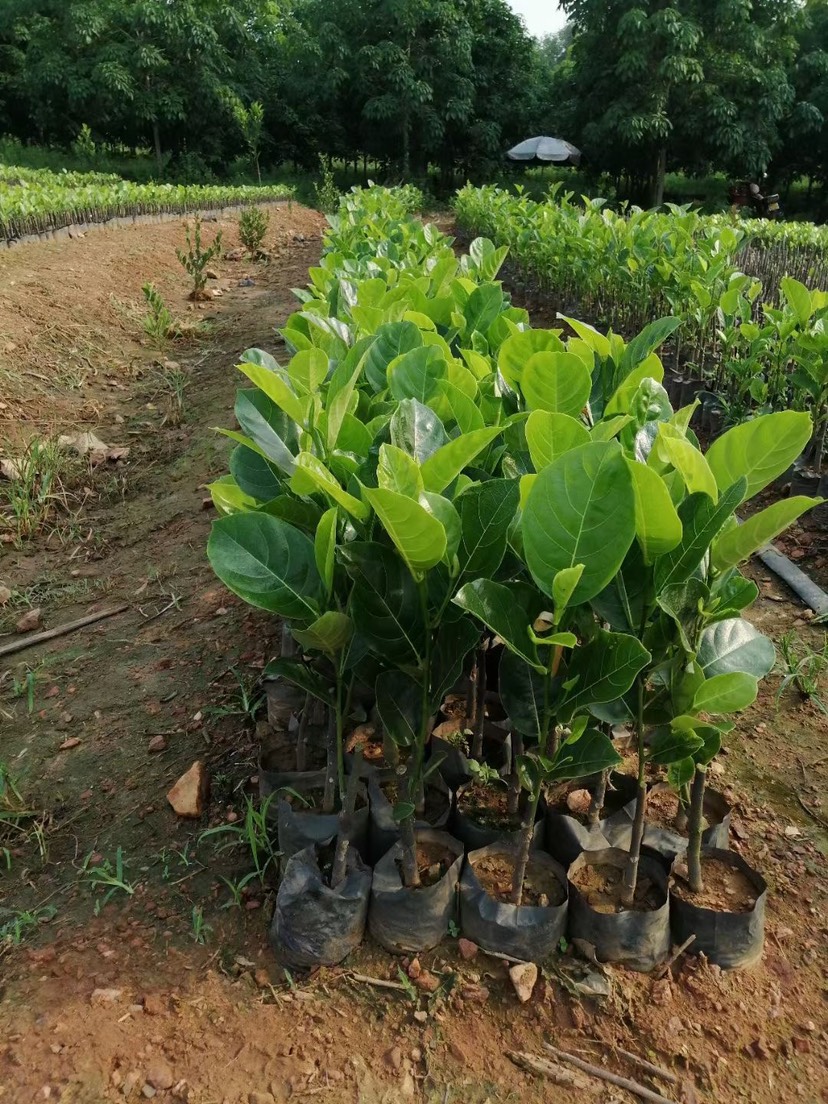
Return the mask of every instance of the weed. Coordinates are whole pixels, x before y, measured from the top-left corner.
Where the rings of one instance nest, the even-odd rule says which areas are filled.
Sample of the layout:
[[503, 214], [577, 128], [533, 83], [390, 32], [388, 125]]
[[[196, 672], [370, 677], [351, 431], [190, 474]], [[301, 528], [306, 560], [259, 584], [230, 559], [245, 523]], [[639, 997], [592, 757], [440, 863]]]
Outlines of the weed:
[[[13, 842], [17, 845], [35, 840], [42, 864], [48, 860], [48, 847], [46, 832], [48, 819], [47, 814], [27, 807], [21, 794], [18, 782], [4, 762], [0, 761], [0, 838], [7, 842]], [[11, 850], [4, 845], [0, 851], [7, 868], [11, 868]]]
[[31, 910], [23, 910], [16, 912], [9, 910], [0, 910], [0, 957], [12, 948], [20, 945], [31, 931], [54, 918], [57, 912], [55, 906], [44, 906]]
[[450, 938], [458, 938], [460, 934], [460, 929], [456, 922], [451, 918], [448, 923], [448, 930]]
[[13, 676], [12, 693], [15, 698], [19, 698], [25, 695], [27, 700], [27, 711], [30, 716], [34, 711], [34, 697], [36, 678], [36, 672], [28, 667], [24, 677]]
[[326, 214], [332, 214], [337, 211], [340, 201], [340, 193], [336, 185], [332, 171], [330, 159], [320, 156], [320, 168], [321, 180], [314, 185], [315, 197], [315, 203], [318, 209]]
[[91, 851], [82, 865], [81, 874], [87, 879], [94, 892], [101, 889], [107, 890], [102, 898], [96, 898], [94, 911], [96, 916], [118, 891], [131, 896], [135, 893], [135, 886], [131, 883], [126, 881], [125, 873], [127, 864], [120, 845], [116, 852], [114, 865], [108, 859], [104, 859], [98, 864], [94, 866], [90, 865], [95, 853]]
[[0, 483], [0, 524], [11, 528], [18, 541], [32, 535], [42, 527], [58, 505], [68, 509], [68, 485], [77, 468], [76, 460], [53, 438], [40, 439], [33, 438], [18, 459], [6, 460], [4, 471], [7, 478]]
[[166, 408], [162, 424], [179, 425], [185, 420], [185, 393], [190, 383], [190, 374], [176, 362], [172, 361], [167, 361], [155, 370], [154, 377], [158, 384], [158, 392], [164, 396]]
[[256, 207], [250, 207], [241, 212], [239, 219], [239, 238], [246, 251], [255, 256], [260, 251], [269, 223], [269, 214]]
[[207, 707], [204, 712], [215, 717], [240, 716], [251, 722], [255, 722], [256, 716], [266, 700], [265, 694], [259, 692], [258, 679], [246, 682], [235, 667], [231, 669], [238, 684], [238, 688], [233, 697], [225, 704]]
[[156, 856], [162, 865], [162, 879], [168, 882], [173, 866], [174, 861], [181, 869], [189, 869], [195, 860], [189, 851], [189, 843], [187, 843], [182, 850], [164, 847]]
[[142, 321], [142, 327], [144, 331], [158, 346], [163, 348], [167, 341], [179, 335], [180, 331], [164, 301], [162, 296], [153, 283], [147, 282], [141, 287], [148, 309]]
[[191, 235], [190, 223], [184, 223], [187, 250], [176, 249], [177, 255], [180, 262], [193, 281], [193, 288], [189, 297], [194, 300], [204, 299], [207, 279], [206, 270], [210, 262], [220, 253], [222, 234], [219, 230], [212, 244], [206, 248], [202, 248], [201, 227], [201, 220], [197, 215], [194, 220], [194, 229]]
[[408, 997], [417, 1005], [419, 1001], [419, 995], [418, 991], [406, 973], [400, 968], [398, 968], [398, 974], [399, 980], [403, 987]]
[[198, 841], [199, 845], [206, 840], [221, 836], [226, 838], [218, 849], [219, 852], [231, 847], [242, 846], [248, 849], [253, 865], [253, 870], [250, 874], [234, 885], [226, 879], [222, 878], [231, 890], [235, 903], [241, 896], [242, 889], [251, 881], [257, 879], [263, 886], [268, 869], [276, 862], [278, 853], [274, 851], [271, 840], [268, 813], [269, 807], [276, 795], [271, 793], [259, 806], [252, 798], [246, 796], [246, 807], [244, 820], [238, 823], [220, 825], [206, 830], [200, 834]]
[[781, 637], [779, 644], [784, 666], [784, 673], [776, 694], [776, 704], [778, 709], [781, 696], [788, 687], [793, 685], [803, 697], [813, 702], [821, 712], [828, 715], [828, 708], [822, 698], [821, 685], [822, 677], [828, 669], [828, 636], [824, 637], [821, 650], [817, 652], [790, 630]]
[[191, 917], [192, 921], [192, 938], [197, 944], [204, 945], [208, 934], [212, 931], [212, 928], [204, 923], [203, 911], [200, 906], [193, 906]]

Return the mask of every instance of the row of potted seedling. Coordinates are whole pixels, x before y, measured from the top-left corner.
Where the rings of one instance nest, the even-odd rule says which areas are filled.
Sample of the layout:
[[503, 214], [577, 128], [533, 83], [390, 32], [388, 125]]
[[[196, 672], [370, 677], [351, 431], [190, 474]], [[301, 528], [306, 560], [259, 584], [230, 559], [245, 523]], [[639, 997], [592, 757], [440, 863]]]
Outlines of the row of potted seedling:
[[[674, 893], [696, 910], [697, 946], [706, 946], [701, 915], [715, 915], [732, 901], [758, 916], [759, 880], [731, 851], [704, 849], [706, 770], [774, 663], [774, 648], [742, 615], [758, 593], [737, 566], [819, 500], [794, 496], [737, 523], [736, 511], [788, 467], [809, 441], [812, 423], [805, 413], [779, 412], [728, 430], [703, 454], [690, 424], [697, 404], [674, 411], [661, 382], [665, 373], [656, 350], [680, 325], [675, 318], [656, 319], [629, 343], [568, 318], [560, 329], [532, 329], [526, 312], [514, 307], [495, 278], [506, 252], [479, 238], [459, 260], [441, 232], [410, 217], [395, 193], [375, 188], [347, 196], [327, 235], [325, 255], [281, 333], [291, 356], [285, 365], [261, 350], [248, 351], [240, 368], [254, 386], [238, 392], [231, 473], [212, 487], [219, 512], [207, 549], [214, 570], [232, 591], [287, 623], [293, 648], [269, 666], [269, 675], [299, 688], [305, 699], [297, 734], [298, 762], [306, 766], [313, 701], [325, 713], [321, 813], [341, 812], [342, 827], [326, 889], [346, 884], [358, 850], [348, 847], [364, 767], [349, 773], [348, 737], [355, 719], [370, 718], [382, 733], [390, 820], [400, 839], [378, 859], [372, 882], [372, 931], [389, 946], [416, 946], [435, 887], [451, 899], [463, 845], [426, 827], [429, 797], [447, 754], [431, 747], [436, 721], [449, 696], [473, 673], [473, 731], [499, 709], [510, 739], [507, 788], [522, 813], [522, 827], [512, 844], [510, 884], [488, 894], [496, 924], [504, 904], [518, 910], [508, 923], [523, 928], [530, 908], [556, 908], [552, 893], [538, 906], [522, 903], [543, 850], [532, 850], [538, 809], [561, 784], [592, 779], [592, 819], [601, 816], [608, 776], [622, 761], [613, 733], [623, 728], [631, 745], [633, 804], [628, 833], [582, 850], [569, 867], [570, 928], [579, 909], [593, 918], [592, 942], [603, 956], [645, 966], [664, 954], [668, 915], [666, 869], [647, 849], [649, 782], [658, 774], [676, 793], [687, 842]], [[478, 773], [494, 767], [473, 738]], [[745, 946], [724, 964], [743, 962], [756, 951]]]

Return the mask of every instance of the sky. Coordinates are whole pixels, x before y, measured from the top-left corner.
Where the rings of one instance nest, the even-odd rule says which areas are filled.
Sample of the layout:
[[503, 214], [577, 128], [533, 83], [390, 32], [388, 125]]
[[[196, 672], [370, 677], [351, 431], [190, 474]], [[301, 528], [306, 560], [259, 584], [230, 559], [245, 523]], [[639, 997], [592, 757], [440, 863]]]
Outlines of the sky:
[[560, 30], [565, 22], [565, 15], [559, 10], [556, 0], [509, 0], [510, 5], [518, 14], [522, 15], [530, 33], [538, 37]]

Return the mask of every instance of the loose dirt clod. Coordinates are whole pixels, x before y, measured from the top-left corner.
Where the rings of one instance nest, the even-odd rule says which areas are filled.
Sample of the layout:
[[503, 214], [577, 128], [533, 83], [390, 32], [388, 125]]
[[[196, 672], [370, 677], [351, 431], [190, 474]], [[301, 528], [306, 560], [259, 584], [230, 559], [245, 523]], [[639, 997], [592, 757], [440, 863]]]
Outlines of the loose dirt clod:
[[533, 963], [520, 963], [509, 968], [509, 976], [517, 996], [521, 1003], [529, 1002], [538, 978], [538, 967]]
[[189, 818], [198, 818], [203, 814], [209, 785], [209, 779], [204, 763], [198, 759], [190, 768], [175, 784], [167, 794], [167, 799], [178, 816]]
[[35, 608], [26, 612], [16, 623], [15, 629], [19, 633], [24, 633], [32, 631], [38, 628], [42, 621], [42, 610], [39, 608]]

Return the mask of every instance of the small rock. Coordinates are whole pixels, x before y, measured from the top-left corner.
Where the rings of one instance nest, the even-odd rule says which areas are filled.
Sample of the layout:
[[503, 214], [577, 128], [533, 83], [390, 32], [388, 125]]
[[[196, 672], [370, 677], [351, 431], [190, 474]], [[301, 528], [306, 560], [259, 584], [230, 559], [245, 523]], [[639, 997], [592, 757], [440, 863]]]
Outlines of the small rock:
[[200, 817], [203, 813], [209, 785], [209, 780], [205, 766], [202, 761], [196, 760], [191, 767], [175, 784], [167, 795], [167, 799], [177, 815], [181, 817], [195, 818]]
[[463, 937], [458, 940], [458, 949], [462, 958], [467, 961], [471, 961], [475, 959], [478, 953], [479, 948], [475, 943]]
[[572, 813], [583, 815], [588, 814], [592, 799], [592, 795], [588, 789], [575, 789], [567, 795], [566, 802], [568, 808]]
[[413, 1047], [410, 1053], [411, 1060], [414, 1062], [420, 1062], [422, 1059], [422, 1050], [418, 1047]]
[[255, 970], [254, 979], [258, 987], [264, 989], [268, 989], [273, 985], [269, 974], [267, 970], [263, 968]]
[[163, 735], [156, 735], [149, 741], [148, 748], [148, 752], [153, 753], [165, 751], [168, 745], [166, 739]]
[[519, 1000], [523, 1004], [531, 998], [538, 976], [538, 967], [533, 963], [520, 963], [509, 968], [509, 976]]
[[138, 1071], [134, 1070], [129, 1072], [123, 1082], [122, 1089], [123, 1095], [128, 1099], [139, 1082], [142, 1081], [142, 1074]]
[[72, 737], [63, 741], [59, 746], [59, 750], [62, 751], [70, 750], [80, 745], [81, 741], [78, 737]]
[[803, 1054], [807, 1054], [811, 1052], [811, 1044], [809, 1040], [805, 1038], [795, 1037], [792, 1040], [794, 1050], [798, 1053]]
[[205, 276], [207, 279], [218, 280], [219, 276], [215, 269], [209, 268], [205, 270]]
[[96, 988], [92, 993], [90, 999], [90, 1003], [99, 1005], [116, 1003], [120, 1000], [123, 990], [114, 988]]
[[421, 1024], [427, 1023], [428, 1018], [428, 1012], [421, 1010], [416, 1010], [413, 1015], [415, 1021]]
[[5, 605], [10, 599], [12, 595], [12, 591], [7, 587], [3, 585], [0, 585], [0, 606]]
[[802, 834], [801, 830], [797, 826], [789, 825], [784, 828], [784, 833], [785, 837], [793, 839], [799, 838]]
[[56, 697], [60, 695], [60, 689], [58, 685], [53, 685], [43, 696], [48, 699]]
[[42, 611], [39, 607], [28, 611], [16, 622], [16, 631], [19, 633], [24, 633], [32, 631], [36, 629], [40, 626], [42, 619]]
[[407, 969], [407, 974], [410, 979], [415, 980], [419, 977], [422, 972], [422, 968], [418, 958], [412, 960]]
[[406, 1071], [403, 1077], [400, 1088], [401, 1097], [409, 1098], [414, 1098], [417, 1092], [416, 1083], [410, 1071]]
[[439, 988], [441, 983], [439, 978], [428, 971], [422, 971], [415, 979], [415, 987], [427, 993], [435, 993]]
[[669, 980], [665, 978], [654, 982], [651, 989], [651, 999], [653, 1004], [662, 1007], [669, 1005], [672, 1001], [673, 997], [672, 989]]
[[171, 1088], [175, 1082], [171, 1067], [163, 1059], [156, 1057], [151, 1060], [145, 1074], [146, 1081], [156, 1090], [165, 1090]]
[[397, 1045], [388, 1050], [384, 1056], [384, 1060], [389, 1067], [395, 1071], [399, 1071], [402, 1066], [403, 1056], [401, 1048]]
[[462, 987], [459, 994], [462, 1000], [472, 1003], [484, 1004], [488, 1001], [490, 994], [489, 989], [483, 985], [475, 984], [469, 984]]
[[150, 1099], [156, 1095], [157, 1091], [153, 1086], [148, 1083], [145, 1083], [142, 1088], [142, 1094], [145, 1098]]

